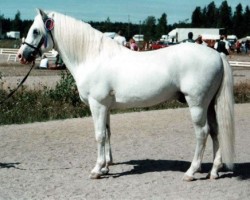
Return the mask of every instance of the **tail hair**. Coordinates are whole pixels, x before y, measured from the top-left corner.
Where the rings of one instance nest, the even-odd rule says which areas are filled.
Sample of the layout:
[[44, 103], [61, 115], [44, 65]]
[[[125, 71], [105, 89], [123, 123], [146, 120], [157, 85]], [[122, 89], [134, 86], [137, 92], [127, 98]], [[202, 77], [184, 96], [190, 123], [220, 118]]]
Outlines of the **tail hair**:
[[220, 88], [216, 97], [216, 114], [218, 126], [218, 137], [222, 155], [222, 160], [226, 166], [230, 169], [233, 169], [234, 165], [235, 151], [234, 146], [235, 141], [234, 112], [234, 106], [233, 83], [233, 78], [231, 66], [229, 64], [225, 55], [221, 53], [222, 62], [223, 60], [224, 73], [222, 82]]

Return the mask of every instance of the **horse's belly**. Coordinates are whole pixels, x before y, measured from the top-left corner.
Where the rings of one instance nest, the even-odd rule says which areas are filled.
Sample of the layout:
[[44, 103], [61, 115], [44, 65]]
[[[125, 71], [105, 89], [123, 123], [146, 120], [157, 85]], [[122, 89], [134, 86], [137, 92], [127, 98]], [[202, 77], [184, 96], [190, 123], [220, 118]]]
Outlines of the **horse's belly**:
[[135, 88], [131, 90], [123, 90], [123, 92], [118, 91], [116, 92], [115, 90], [115, 100], [113, 104], [113, 108], [122, 108], [143, 107], [149, 107], [160, 103], [170, 99], [174, 98], [177, 90], [169, 87], [155, 88], [150, 89], [146, 87], [142, 89], [135, 89]]
[[144, 107], [148, 107], [162, 102], [166, 100], [171, 99], [178, 90], [174, 81], [167, 69], [163, 66], [157, 68], [157, 66], [144, 66], [141, 70], [139, 67], [134, 69], [129, 72], [125, 71], [122, 73], [118, 73], [116, 76], [120, 78], [114, 78], [111, 85], [115, 95], [114, 107], [117, 108]]

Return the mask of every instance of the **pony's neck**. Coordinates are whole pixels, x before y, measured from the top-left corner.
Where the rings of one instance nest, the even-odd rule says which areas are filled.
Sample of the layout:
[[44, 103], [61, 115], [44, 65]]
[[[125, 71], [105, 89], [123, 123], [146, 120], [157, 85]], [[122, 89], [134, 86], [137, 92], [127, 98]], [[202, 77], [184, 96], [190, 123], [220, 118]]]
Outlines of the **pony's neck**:
[[93, 28], [88, 24], [78, 20], [76, 20], [70, 17], [63, 15], [57, 13], [54, 17], [55, 23], [54, 34], [54, 38], [56, 47], [64, 62], [68, 68], [76, 67], [91, 62], [95, 62], [96, 58], [100, 56], [112, 57], [120, 52], [125, 47], [122, 47], [115, 42], [105, 36], [99, 31]]

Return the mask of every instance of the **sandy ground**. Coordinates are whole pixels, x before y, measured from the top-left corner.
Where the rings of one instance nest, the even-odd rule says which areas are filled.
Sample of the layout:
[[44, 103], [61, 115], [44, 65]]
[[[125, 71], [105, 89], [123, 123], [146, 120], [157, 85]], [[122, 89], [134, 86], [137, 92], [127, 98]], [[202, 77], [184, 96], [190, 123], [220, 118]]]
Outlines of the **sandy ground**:
[[197, 181], [183, 183], [182, 178], [184, 172], [188, 169], [194, 153], [195, 139], [188, 109], [179, 109], [121, 114], [111, 115], [112, 141], [113, 153], [115, 165], [110, 167], [110, 174], [101, 179], [93, 180], [88, 178], [90, 171], [95, 164], [96, 154], [96, 144], [94, 138], [92, 118], [75, 119], [18, 125], [0, 126], [0, 200], [17, 199], [99, 199], [131, 200], [138, 199], [181, 199], [186, 200], [193, 199], [247, 200], [250, 196], [250, 150], [249, 146], [250, 138], [249, 132], [250, 128], [249, 118], [250, 114], [250, 104], [236, 105], [236, 164], [234, 173], [223, 170], [220, 174], [221, 178], [213, 181], [205, 178], [211, 166], [212, 152], [212, 146], [209, 138], [204, 157], [204, 162], [201, 173], [196, 174]]

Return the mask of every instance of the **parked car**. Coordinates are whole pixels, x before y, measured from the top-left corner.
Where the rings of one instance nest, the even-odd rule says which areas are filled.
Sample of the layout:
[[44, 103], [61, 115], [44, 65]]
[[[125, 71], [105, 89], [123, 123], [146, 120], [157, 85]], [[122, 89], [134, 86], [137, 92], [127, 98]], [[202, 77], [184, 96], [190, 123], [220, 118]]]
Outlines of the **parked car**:
[[151, 44], [151, 49], [154, 50], [162, 48], [168, 47], [168, 43], [162, 41], [158, 41]]

